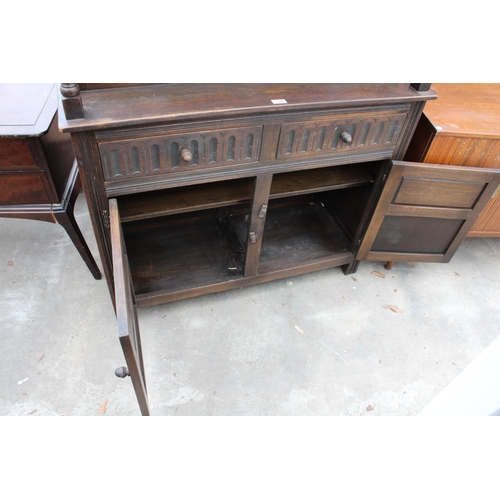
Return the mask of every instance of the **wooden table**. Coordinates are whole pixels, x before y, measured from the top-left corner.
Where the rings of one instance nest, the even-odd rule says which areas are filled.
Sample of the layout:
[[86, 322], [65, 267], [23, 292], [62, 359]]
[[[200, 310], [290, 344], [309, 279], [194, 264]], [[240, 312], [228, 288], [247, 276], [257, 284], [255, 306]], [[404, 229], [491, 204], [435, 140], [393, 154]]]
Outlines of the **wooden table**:
[[[445, 165], [460, 165], [484, 168], [500, 168], [500, 84], [433, 84], [431, 88], [439, 95], [438, 99], [427, 104], [407, 153], [406, 160]], [[500, 190], [496, 189], [478, 220], [471, 229], [467, 236], [484, 237], [500, 237]]]
[[100, 279], [101, 273], [76, 222], [73, 211], [77, 196], [81, 190], [81, 183], [70, 138], [58, 131], [57, 108], [57, 86], [53, 84], [0, 84], [0, 217], [31, 219], [61, 224], [66, 231], [94, 277]]

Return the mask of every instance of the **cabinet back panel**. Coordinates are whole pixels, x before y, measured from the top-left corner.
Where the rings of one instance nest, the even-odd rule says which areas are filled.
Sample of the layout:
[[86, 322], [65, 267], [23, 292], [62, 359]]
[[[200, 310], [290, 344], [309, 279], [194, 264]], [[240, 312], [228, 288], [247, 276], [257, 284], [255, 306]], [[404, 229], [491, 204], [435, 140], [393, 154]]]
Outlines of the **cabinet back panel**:
[[267, 214], [260, 257], [259, 272], [263, 273], [272, 270], [289, 267], [299, 263], [313, 262], [315, 260], [350, 252], [350, 245], [341, 230], [321, 203], [303, 198], [288, 202], [271, 204]]
[[160, 291], [173, 292], [222, 282], [242, 277], [244, 253], [231, 225], [224, 217], [218, 217], [214, 211], [207, 211], [187, 217], [177, 216], [154, 219], [154, 223], [135, 222], [124, 225], [124, 234], [130, 265], [134, 290], [137, 295]]

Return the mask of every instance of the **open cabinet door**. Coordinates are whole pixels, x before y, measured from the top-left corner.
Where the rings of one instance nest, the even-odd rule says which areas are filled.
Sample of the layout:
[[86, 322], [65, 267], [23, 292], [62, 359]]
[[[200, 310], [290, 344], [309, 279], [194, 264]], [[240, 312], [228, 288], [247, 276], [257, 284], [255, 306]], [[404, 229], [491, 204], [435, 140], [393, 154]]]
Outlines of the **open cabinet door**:
[[116, 312], [117, 318], [119, 339], [121, 344], [127, 365], [123, 375], [118, 376], [130, 375], [142, 415], [150, 415], [146, 387], [136, 303], [122, 230], [118, 207], [116, 199], [110, 199], [109, 203], [110, 213], [110, 225], [113, 269], [115, 289]]
[[357, 259], [379, 261], [448, 262], [454, 254], [485, 206], [500, 182], [500, 171], [489, 169], [424, 164], [394, 161], [381, 195], [358, 252]]

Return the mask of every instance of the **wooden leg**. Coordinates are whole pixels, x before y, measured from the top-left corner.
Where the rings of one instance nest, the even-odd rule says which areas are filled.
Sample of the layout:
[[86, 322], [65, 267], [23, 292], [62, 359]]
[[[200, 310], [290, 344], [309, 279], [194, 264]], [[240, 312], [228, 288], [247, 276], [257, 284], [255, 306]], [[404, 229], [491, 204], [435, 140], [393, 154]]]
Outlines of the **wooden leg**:
[[83, 236], [78, 226], [71, 207], [68, 205], [65, 211], [61, 206], [61, 210], [53, 209], [53, 214], [59, 224], [64, 228], [86, 264], [93, 276], [96, 280], [101, 279], [101, 273]]
[[101, 279], [101, 273], [79, 228], [74, 215], [73, 211], [78, 195], [82, 188], [81, 180], [78, 171], [78, 166], [75, 159], [63, 196], [61, 204], [52, 205], [51, 209], [54, 217], [59, 224], [63, 226], [75, 246], [95, 279]]
[[393, 266], [394, 262], [392, 261], [388, 261], [384, 266], [385, 269], [387, 270], [391, 270]]

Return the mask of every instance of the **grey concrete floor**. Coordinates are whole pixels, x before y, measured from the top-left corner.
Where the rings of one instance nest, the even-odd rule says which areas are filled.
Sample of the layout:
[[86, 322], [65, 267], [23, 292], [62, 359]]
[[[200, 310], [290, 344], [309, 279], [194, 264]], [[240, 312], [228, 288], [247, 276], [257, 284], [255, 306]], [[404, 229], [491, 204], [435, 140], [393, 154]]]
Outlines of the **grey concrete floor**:
[[[500, 239], [467, 239], [449, 264], [398, 263], [388, 272], [381, 263], [362, 262], [357, 273], [347, 277], [338, 268], [269, 283], [139, 310], [139, 316], [151, 411], [156, 416], [196, 415], [409, 416], [418, 414], [499, 335], [500, 313]], [[61, 226], [28, 220], [0, 219], [0, 414], [4, 416], [113, 416], [140, 415], [130, 379], [116, 379], [114, 369], [124, 364], [113, 311], [105, 280], [95, 281]], [[84, 197], [80, 194], [76, 210], [77, 219], [100, 265]], [[379, 278], [373, 270], [386, 275]]]

